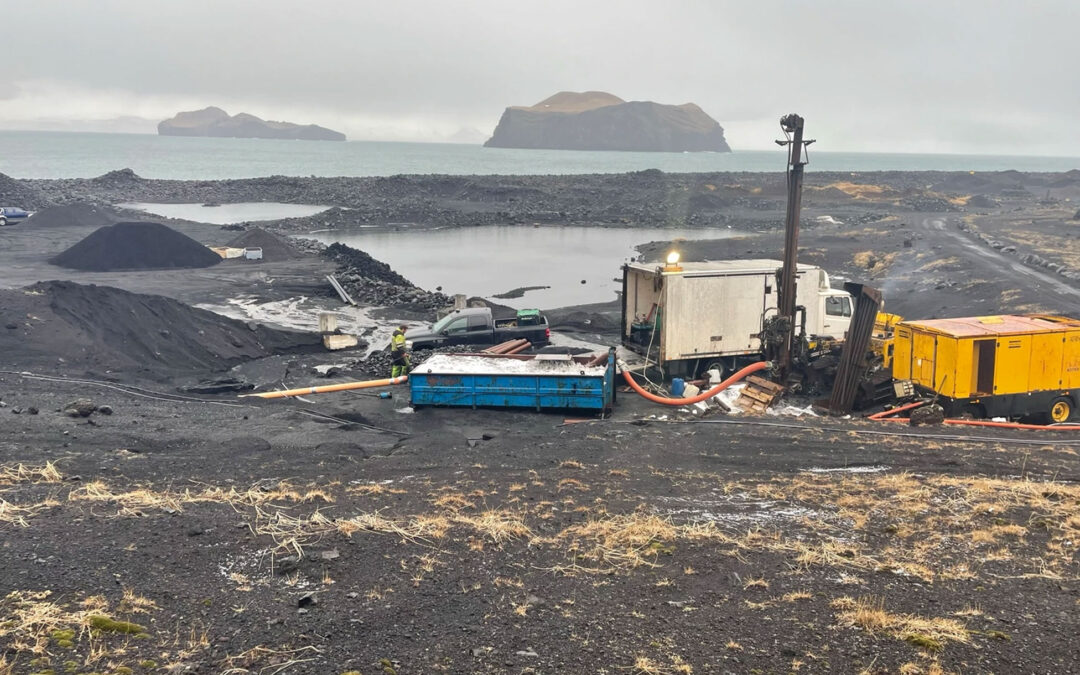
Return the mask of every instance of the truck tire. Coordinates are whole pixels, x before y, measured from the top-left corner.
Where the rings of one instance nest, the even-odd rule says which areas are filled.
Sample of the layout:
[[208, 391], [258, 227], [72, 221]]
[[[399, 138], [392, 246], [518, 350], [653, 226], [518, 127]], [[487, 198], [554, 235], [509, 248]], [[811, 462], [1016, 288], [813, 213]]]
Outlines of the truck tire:
[[973, 403], [968, 403], [963, 406], [960, 412], [960, 419], [980, 420], [986, 418], [986, 410], [981, 404]]
[[7, 221], [6, 217], [0, 216], [0, 227], [6, 226], [8, 224]]
[[1066, 396], [1059, 396], [1051, 402], [1048, 413], [1048, 418], [1051, 423], [1060, 423], [1067, 422], [1073, 415], [1075, 408], [1072, 399]]

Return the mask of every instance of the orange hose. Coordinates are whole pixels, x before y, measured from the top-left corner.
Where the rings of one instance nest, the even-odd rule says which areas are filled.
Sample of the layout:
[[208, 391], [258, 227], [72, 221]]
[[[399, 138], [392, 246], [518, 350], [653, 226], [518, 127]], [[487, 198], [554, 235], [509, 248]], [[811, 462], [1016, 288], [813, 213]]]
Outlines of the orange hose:
[[408, 375], [398, 376], [400, 377], [368, 381], [360, 381], [337, 384], [268, 392], [253, 394], [242, 395], [239, 397], [257, 397], [266, 399], [283, 398], [311, 394], [317, 394], [402, 384], [408, 380]]
[[868, 419], [878, 421], [882, 420], [891, 416], [892, 415], [923, 405], [924, 403], [920, 401], [920, 402], [911, 403], [898, 407], [878, 412], [869, 416]]
[[[942, 420], [944, 424], [963, 426], [970, 426], [1034, 430], [1050, 430], [1061, 431], [1067, 429], [1080, 430], [1080, 426], [1069, 426], [1063, 427], [1007, 422], [997, 422], [990, 420], [972, 420], [951, 418]], [[868, 419], [877, 421], [909, 423], [911, 418], [889, 417], [892, 415], [924, 405], [926, 402], [914, 402], [895, 408], [879, 412], [869, 416]]]
[[768, 368], [770, 364], [764, 361], [754, 363], [743, 368], [711, 389], [696, 396], [685, 398], [667, 398], [653, 394], [645, 390], [639, 385], [634, 380], [629, 370], [624, 370], [623, 375], [628, 384], [640, 395], [649, 400], [658, 403], [675, 406], [690, 405], [710, 398], [752, 373]]

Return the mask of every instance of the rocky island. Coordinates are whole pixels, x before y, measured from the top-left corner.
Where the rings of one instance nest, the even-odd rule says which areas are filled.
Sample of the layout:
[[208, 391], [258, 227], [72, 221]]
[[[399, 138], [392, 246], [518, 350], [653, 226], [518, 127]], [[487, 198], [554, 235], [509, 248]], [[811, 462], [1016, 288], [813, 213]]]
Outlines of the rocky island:
[[303, 125], [288, 122], [268, 121], [247, 113], [240, 113], [231, 116], [220, 108], [211, 106], [201, 110], [181, 112], [173, 117], [158, 124], [158, 134], [172, 136], [218, 137], [245, 138], [261, 138], [295, 140], [317, 140], [346, 141], [346, 136], [342, 133], [313, 124]]
[[690, 151], [731, 152], [721, 125], [695, 104], [669, 105], [646, 101], [626, 101], [607, 92], [589, 91], [585, 92], [560, 92], [532, 106], [512, 106], [505, 110], [491, 138], [484, 144], [488, 147], [546, 149], [641, 151], [679, 152]]

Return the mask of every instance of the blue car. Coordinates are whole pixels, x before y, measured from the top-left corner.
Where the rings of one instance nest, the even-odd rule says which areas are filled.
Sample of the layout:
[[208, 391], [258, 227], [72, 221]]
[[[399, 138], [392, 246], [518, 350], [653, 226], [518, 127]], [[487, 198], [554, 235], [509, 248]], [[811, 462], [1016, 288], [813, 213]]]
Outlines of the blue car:
[[0, 207], [0, 226], [4, 226], [22, 221], [29, 217], [31, 213], [20, 208], [10, 207]]

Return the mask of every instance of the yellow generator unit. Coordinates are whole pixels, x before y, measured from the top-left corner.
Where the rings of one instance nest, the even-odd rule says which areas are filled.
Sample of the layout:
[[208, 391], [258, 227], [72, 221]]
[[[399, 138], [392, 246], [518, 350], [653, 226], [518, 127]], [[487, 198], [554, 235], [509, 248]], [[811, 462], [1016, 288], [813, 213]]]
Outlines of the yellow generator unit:
[[1063, 422], [1069, 419], [1080, 403], [1080, 320], [1050, 315], [1003, 315], [902, 322], [895, 327], [893, 375], [896, 380], [911, 380], [921, 392], [935, 394], [949, 416], [969, 415], [976, 418], [1039, 416], [1054, 422]]

